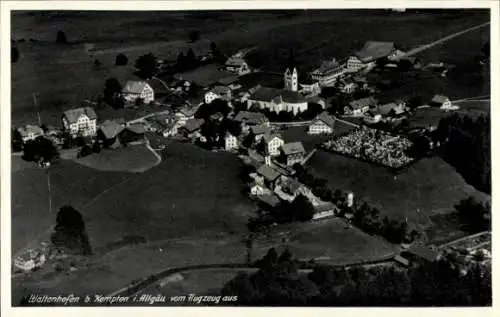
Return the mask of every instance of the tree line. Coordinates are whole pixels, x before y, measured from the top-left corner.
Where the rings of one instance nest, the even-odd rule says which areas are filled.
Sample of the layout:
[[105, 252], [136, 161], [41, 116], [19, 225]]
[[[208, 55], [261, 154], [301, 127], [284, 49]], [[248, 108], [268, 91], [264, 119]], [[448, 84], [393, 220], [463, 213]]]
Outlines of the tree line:
[[393, 266], [372, 268], [356, 267], [347, 269], [317, 264], [311, 273], [306, 274], [299, 271], [300, 263], [287, 249], [280, 256], [273, 247], [263, 258], [254, 263], [259, 269], [255, 274], [240, 273], [225, 285], [221, 291], [221, 296], [238, 296], [238, 304], [250, 306], [488, 306], [492, 304], [491, 269], [475, 264], [464, 277], [445, 260], [432, 263], [422, 263], [403, 270]]

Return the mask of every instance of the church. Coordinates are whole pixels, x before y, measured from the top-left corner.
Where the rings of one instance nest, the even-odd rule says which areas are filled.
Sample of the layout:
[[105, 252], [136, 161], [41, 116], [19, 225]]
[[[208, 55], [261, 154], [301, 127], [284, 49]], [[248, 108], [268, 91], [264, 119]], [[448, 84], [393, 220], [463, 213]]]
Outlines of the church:
[[304, 96], [298, 92], [298, 73], [295, 67], [291, 70], [287, 68], [284, 74], [284, 89], [280, 89], [265, 87], [261, 87], [248, 97], [247, 104], [248, 108], [255, 106], [261, 109], [266, 109], [278, 113], [282, 111], [290, 112], [295, 115], [308, 109], [308, 103]]

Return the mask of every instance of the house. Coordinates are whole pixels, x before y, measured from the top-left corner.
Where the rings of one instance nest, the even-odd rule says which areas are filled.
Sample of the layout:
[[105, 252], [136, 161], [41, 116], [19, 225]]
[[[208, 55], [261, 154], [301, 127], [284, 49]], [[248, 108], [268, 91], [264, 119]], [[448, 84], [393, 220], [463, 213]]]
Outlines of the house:
[[338, 209], [334, 204], [330, 202], [325, 202], [327, 203], [320, 204], [314, 207], [315, 211], [314, 209], [313, 219], [320, 219], [328, 217], [334, 216], [336, 212]]
[[394, 257], [394, 261], [405, 267], [408, 267], [409, 265], [409, 260], [405, 258], [400, 255], [397, 255]]
[[305, 98], [299, 92], [283, 89], [270, 88], [266, 87], [261, 87], [248, 97], [247, 104], [248, 110], [253, 106], [259, 109], [266, 109], [278, 113], [282, 111], [291, 112], [295, 115], [308, 109], [308, 104]]
[[192, 108], [190, 107], [184, 106], [177, 111], [175, 115], [177, 118], [178, 122], [180, 126], [184, 125], [187, 121], [188, 120], [194, 119], [194, 116], [196, 112], [196, 108]]
[[337, 79], [345, 73], [344, 66], [338, 62], [334, 57], [331, 61], [323, 61], [320, 67], [312, 71], [310, 75], [312, 79], [318, 81], [320, 85], [324, 87], [333, 85]]
[[210, 104], [213, 100], [218, 99], [227, 100], [225, 101], [230, 101], [232, 97], [231, 96], [231, 90], [229, 87], [223, 86], [215, 86], [214, 88], [205, 93], [204, 100], [205, 104]]
[[118, 135], [118, 137], [119, 141], [123, 144], [128, 143], [134, 143], [143, 142], [145, 139], [146, 130], [146, 126], [144, 124], [140, 123], [134, 123], [129, 125]]
[[265, 207], [270, 208], [275, 208], [280, 204], [280, 200], [279, 199], [276, 195], [272, 194], [262, 194], [264, 195], [255, 196], [258, 198], [258, 202]]
[[192, 119], [188, 119], [185, 124], [181, 129], [183, 134], [188, 138], [199, 137], [199, 132], [201, 128], [201, 126], [205, 123], [204, 119], [198, 119], [194, 118]]
[[25, 126], [17, 128], [17, 131], [21, 137], [23, 143], [34, 140], [38, 137], [44, 135], [44, 132], [41, 127], [40, 127], [36, 125], [25, 125]]
[[254, 196], [265, 195], [273, 194], [272, 193], [272, 191], [271, 191], [262, 184], [255, 182], [254, 182], [250, 184], [250, 194]]
[[305, 155], [305, 150], [301, 142], [293, 142], [291, 143], [287, 143], [282, 145], [281, 149], [283, 154], [286, 159], [286, 165], [291, 166], [295, 164], [296, 163], [302, 163], [303, 160]]
[[278, 180], [276, 186], [274, 190], [275, 193], [280, 199], [291, 202], [296, 198], [299, 193], [300, 187], [301, 189], [301, 185], [297, 180], [285, 176], [281, 176]]
[[451, 107], [451, 102], [448, 97], [441, 95], [435, 95], [432, 99], [430, 103], [430, 104], [434, 106], [438, 106], [443, 109], [446, 109]]
[[225, 63], [225, 70], [229, 72], [234, 73], [241, 76], [245, 74], [250, 73], [250, 69], [248, 65], [245, 60], [241, 57], [230, 57]]
[[228, 132], [227, 132], [225, 136], [225, 150], [227, 151], [231, 151], [238, 148], [238, 146], [239, 142], [237, 137], [232, 134]]
[[307, 79], [299, 83], [299, 84], [301, 88], [300, 92], [305, 95], [312, 95], [314, 96], [320, 94], [321, 91], [320, 82], [316, 80], [314, 80], [310, 77], [307, 78]]
[[271, 156], [279, 156], [280, 152], [280, 148], [284, 143], [284, 141], [280, 134], [274, 133], [269, 133], [264, 135], [261, 139], [265, 146], [265, 152]]
[[327, 113], [323, 112], [313, 120], [309, 126], [308, 131], [309, 134], [330, 134], [334, 132], [335, 120], [334, 118]]
[[104, 145], [107, 146], [113, 145], [116, 141], [117, 140], [117, 136], [125, 129], [123, 124], [118, 123], [117, 121], [111, 120], [105, 120], [100, 126], [97, 134], [99, 138], [103, 141]]
[[342, 82], [339, 87], [341, 92], [346, 94], [350, 94], [356, 91], [358, 87], [356, 83], [352, 82]]
[[144, 103], [148, 104], [154, 100], [154, 92], [151, 86], [147, 82], [143, 81], [127, 81], [122, 91], [122, 96], [124, 97], [125, 101], [131, 103], [135, 103], [139, 99], [143, 101]]
[[235, 116], [234, 121], [238, 123], [243, 131], [248, 131], [248, 130], [251, 126], [260, 125], [269, 125], [269, 121], [267, 117], [263, 114], [258, 112], [241, 111]]
[[360, 99], [351, 101], [348, 106], [347, 105], [344, 109], [344, 113], [349, 115], [361, 115], [365, 113], [371, 108], [375, 107], [377, 105], [377, 101], [372, 97], [367, 97]]
[[25, 272], [29, 272], [36, 268], [43, 266], [46, 260], [46, 257], [43, 251], [29, 249], [26, 253], [19, 256], [14, 259], [14, 266], [19, 269]]
[[356, 53], [356, 56], [361, 62], [366, 63], [373, 62], [377, 60], [382, 58], [389, 57], [395, 50], [394, 43], [390, 42], [371, 41], [367, 41], [361, 49], [361, 50]]
[[264, 135], [269, 134], [272, 132], [272, 128], [267, 125], [263, 124], [264, 125], [258, 125], [250, 127], [250, 130], [252, 134], [254, 137], [255, 142], [259, 142], [263, 137]]
[[256, 172], [259, 177], [259, 179], [257, 182], [268, 187], [269, 188], [273, 189], [276, 185], [281, 175], [279, 171], [268, 165], [264, 164], [258, 168]]
[[405, 108], [404, 103], [397, 103], [394, 102], [382, 105], [381, 105], [377, 107], [377, 112], [383, 117], [392, 117], [394, 118], [402, 116], [405, 112]]
[[347, 61], [346, 66], [346, 70], [349, 72], [356, 72], [366, 67], [366, 64], [361, 61], [358, 57], [354, 56], [350, 56]]
[[93, 108], [89, 107], [82, 107], [80, 108], [76, 108], [65, 111], [63, 115], [62, 120], [64, 130], [68, 133], [73, 137], [81, 136], [85, 137], [90, 136], [94, 136], [97, 132], [97, 117], [96, 113]]

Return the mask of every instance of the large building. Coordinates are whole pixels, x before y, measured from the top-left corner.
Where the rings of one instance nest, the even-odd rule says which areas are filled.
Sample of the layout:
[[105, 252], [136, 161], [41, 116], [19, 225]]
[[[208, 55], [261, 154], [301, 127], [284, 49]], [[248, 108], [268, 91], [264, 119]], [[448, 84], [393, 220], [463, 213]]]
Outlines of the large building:
[[308, 107], [308, 104], [305, 98], [299, 93], [295, 91], [283, 90], [272, 88], [262, 87], [248, 97], [247, 104], [248, 108], [255, 106], [260, 109], [266, 109], [278, 113], [282, 111], [291, 112], [295, 114], [305, 111]]
[[339, 77], [345, 73], [344, 65], [340, 64], [335, 58], [330, 61], [323, 61], [320, 67], [311, 72], [311, 79], [318, 81], [321, 86], [330, 86], [334, 84]]
[[237, 56], [232, 56], [234, 57], [231, 57], [226, 61], [225, 66], [226, 71], [239, 75], [243, 75], [249, 73], [250, 73], [250, 69], [248, 65], [245, 60], [241, 57]]
[[41, 127], [34, 125], [28, 125], [21, 127], [17, 128], [17, 130], [22, 139], [23, 143], [34, 140], [38, 137], [44, 135], [44, 132]]
[[81, 136], [85, 137], [90, 136], [94, 136], [97, 132], [97, 117], [96, 113], [93, 108], [89, 107], [78, 108], [72, 109], [65, 111], [62, 118], [63, 128], [67, 132], [73, 137]]
[[298, 91], [298, 73], [296, 68], [293, 68], [293, 71], [288, 68], [287, 68], [284, 74], [284, 84], [285, 90], [297, 92], [295, 91]]
[[149, 84], [144, 81], [128, 81], [122, 90], [122, 95], [127, 102], [132, 103], [136, 102], [138, 99], [142, 100], [146, 104], [154, 101], [154, 92], [152, 88]]

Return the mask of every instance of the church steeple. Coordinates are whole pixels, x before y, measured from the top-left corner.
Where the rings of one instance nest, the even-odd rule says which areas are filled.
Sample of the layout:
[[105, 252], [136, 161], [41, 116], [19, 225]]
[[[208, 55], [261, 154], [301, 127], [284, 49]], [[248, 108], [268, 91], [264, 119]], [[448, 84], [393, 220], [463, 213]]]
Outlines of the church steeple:
[[286, 70], [284, 76], [284, 89], [292, 91], [297, 91], [298, 89], [298, 73], [296, 68], [294, 67], [292, 71], [288, 67]]

